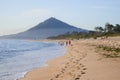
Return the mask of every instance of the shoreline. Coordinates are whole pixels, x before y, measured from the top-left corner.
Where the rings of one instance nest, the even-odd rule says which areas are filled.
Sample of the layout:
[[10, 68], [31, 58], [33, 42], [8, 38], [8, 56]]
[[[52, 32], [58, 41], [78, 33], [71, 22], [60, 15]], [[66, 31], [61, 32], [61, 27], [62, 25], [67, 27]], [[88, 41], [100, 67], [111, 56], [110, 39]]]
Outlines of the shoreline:
[[[44, 65], [40, 66], [25, 72], [23, 72], [22, 76], [14, 80], [21, 80], [22, 78], [25, 78], [25, 76], [31, 72], [38, 69], [41, 69], [42, 68], [48, 67], [52, 60], [59, 58], [60, 57], [64, 56], [64, 54], [66, 53], [66, 49], [65, 49], [65, 46], [62, 46], [64, 49], [65, 50], [65, 53], [62, 54], [52, 59], [48, 60]], [[58, 44], [58, 42], [60, 42], [61, 40], [28, 40], [28, 41], [32, 41], [32, 42], [47, 42], [47, 43], [55, 43], [55, 44]], [[63, 41], [63, 40], [62, 40]], [[60, 44], [59, 44], [60, 45]]]
[[[72, 46], [67, 46], [65, 47], [67, 50], [67, 51], [64, 55], [54, 59], [47, 62], [48, 66], [42, 67], [37, 68], [32, 70], [26, 73], [24, 77], [19, 79], [20, 80], [30, 80], [28, 79], [33, 80], [38, 80], [42, 79], [47, 80], [54, 80], [54, 79], [59, 77], [60, 75], [64, 73], [65, 68], [69, 67], [69, 64], [73, 66], [75, 66], [76, 69], [80, 71], [79, 77], [84, 74], [85, 74], [84, 70], [88, 69], [86, 68], [85, 67], [81, 62], [79, 63], [79, 60], [83, 59], [85, 55], [86, 54], [79, 54], [75, 53], [77, 56], [73, 56], [71, 53], [72, 47], [74, 47], [74, 45], [76, 45], [74, 41]], [[72, 74], [71, 72], [67, 72], [64, 77], [66, 77], [66, 80], [67, 79], [72, 76], [74, 77], [72, 78], [75, 78], [75, 74]], [[79, 66], [78, 64], [76, 67], [76, 61], [81, 65]], [[68, 77], [65, 76], [69, 73], [69, 77]], [[76, 57], [78, 58], [74, 60], [73, 58]], [[61, 76], [61, 80], [63, 79], [63, 76]], [[77, 57], [78, 55], [82, 57], [79, 57], [81, 58]], [[69, 63], [72, 61], [72, 64]], [[49, 72], [53, 72], [54, 73], [49, 73]], [[41, 76], [39, 75], [40, 73], [41, 75]], [[76, 46], [75, 49], [77, 48]], [[77, 69], [78, 68], [80, 69]]]
[[[49, 61], [48, 62], [48, 66], [44, 67], [42, 67], [35, 69], [31, 71], [26, 74], [25, 74], [24, 78], [18, 79], [21, 80], [119, 80], [120, 78], [119, 73], [120, 75], [120, 58], [112, 58], [114, 59], [109, 58], [105, 58], [100, 55], [100, 52], [96, 52], [95, 44], [96, 45], [102, 44], [104, 45], [108, 44], [109, 41], [109, 44], [113, 44], [113, 40], [115, 40], [116, 39], [100, 40], [86, 39], [88, 40], [80, 40], [72, 41], [73, 46], [66, 46], [67, 52], [62, 56]], [[117, 38], [119, 44], [120, 37], [119, 40]]]

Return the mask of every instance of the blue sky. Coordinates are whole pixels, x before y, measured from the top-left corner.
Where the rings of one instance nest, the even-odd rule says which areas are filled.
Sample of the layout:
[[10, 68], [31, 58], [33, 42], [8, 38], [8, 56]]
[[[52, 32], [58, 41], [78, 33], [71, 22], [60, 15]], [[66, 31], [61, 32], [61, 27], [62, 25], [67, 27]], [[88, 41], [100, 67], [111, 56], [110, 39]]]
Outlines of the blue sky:
[[68, 23], [77, 27], [86, 29], [93, 30], [95, 26], [105, 26], [103, 25], [107, 22], [114, 24], [120, 24], [120, 0], [0, 0], [0, 35], [3, 35], [16, 33], [27, 30], [35, 25], [36, 25], [50, 17], [54, 17], [58, 19]]

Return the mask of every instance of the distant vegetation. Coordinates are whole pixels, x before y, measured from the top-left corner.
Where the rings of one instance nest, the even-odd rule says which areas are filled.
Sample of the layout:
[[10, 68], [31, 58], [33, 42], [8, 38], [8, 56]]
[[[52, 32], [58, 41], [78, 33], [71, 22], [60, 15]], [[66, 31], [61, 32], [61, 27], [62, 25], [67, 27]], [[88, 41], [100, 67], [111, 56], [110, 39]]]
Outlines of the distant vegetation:
[[47, 39], [74, 39], [87, 38], [92, 38], [96, 39], [98, 37], [102, 37], [115, 36], [120, 36], [120, 25], [119, 24], [113, 25], [109, 23], [106, 23], [104, 27], [99, 26], [95, 27], [95, 30], [94, 31], [90, 31], [87, 33], [75, 32], [69, 33], [69, 32], [65, 34], [57, 36], [50, 37]]

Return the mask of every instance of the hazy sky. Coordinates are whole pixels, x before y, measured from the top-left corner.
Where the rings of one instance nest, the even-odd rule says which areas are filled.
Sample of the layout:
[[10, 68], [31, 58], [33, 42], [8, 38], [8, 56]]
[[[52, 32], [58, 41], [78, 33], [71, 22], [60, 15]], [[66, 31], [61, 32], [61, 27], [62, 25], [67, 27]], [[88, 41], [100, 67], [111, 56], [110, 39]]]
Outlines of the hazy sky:
[[80, 28], [89, 29], [93, 30], [95, 26], [105, 26], [103, 25], [107, 22], [113, 23], [111, 24], [116, 24], [116, 23], [120, 24], [120, 0], [0, 0], [0, 35], [2, 35], [14, 33], [18, 32], [23, 31], [32, 27], [45, 20], [50, 17], [54, 17], [58, 19]]

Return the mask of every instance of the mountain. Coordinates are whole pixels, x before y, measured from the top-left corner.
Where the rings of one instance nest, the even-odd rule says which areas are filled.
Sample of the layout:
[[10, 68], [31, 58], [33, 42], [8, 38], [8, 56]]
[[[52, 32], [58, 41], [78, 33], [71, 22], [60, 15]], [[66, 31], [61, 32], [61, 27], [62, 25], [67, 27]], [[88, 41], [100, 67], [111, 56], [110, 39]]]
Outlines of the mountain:
[[48, 19], [32, 28], [26, 31], [16, 34], [4, 36], [2, 36], [2, 38], [6, 38], [21, 39], [45, 39], [52, 36], [55, 36], [67, 33], [67, 32], [71, 32], [70, 33], [74, 31], [86, 33], [84, 32], [89, 32], [87, 30], [81, 29], [70, 25], [55, 18], [52, 17]]

